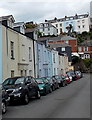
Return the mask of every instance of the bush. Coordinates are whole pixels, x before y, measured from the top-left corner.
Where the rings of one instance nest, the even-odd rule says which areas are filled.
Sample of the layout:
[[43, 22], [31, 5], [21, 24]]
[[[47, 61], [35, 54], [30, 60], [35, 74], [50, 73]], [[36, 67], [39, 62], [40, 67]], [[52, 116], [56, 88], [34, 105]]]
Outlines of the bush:
[[91, 68], [90, 67], [92, 63], [92, 58], [86, 58], [88, 59], [84, 59], [84, 63], [87, 68]]
[[79, 63], [79, 57], [75, 56], [72, 56], [72, 65], [77, 63], [78, 61]]

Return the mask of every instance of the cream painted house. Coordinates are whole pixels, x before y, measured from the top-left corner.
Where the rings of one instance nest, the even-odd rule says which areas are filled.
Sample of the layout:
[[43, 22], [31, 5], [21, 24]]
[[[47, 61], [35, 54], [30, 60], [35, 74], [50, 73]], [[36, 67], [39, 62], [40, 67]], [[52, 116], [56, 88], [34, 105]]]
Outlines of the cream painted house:
[[3, 62], [2, 65], [3, 71], [2, 69], [3, 73], [3, 77], [2, 78], [3, 80], [7, 78], [8, 77], [14, 76], [15, 75], [19, 75], [18, 70], [18, 36], [16, 32], [11, 29], [8, 28], [4, 26], [2, 26], [2, 47], [3, 45], [2, 50], [3, 48], [2, 53], [3, 53], [2, 56], [3, 61], [1, 62]]
[[3, 75], [2, 78], [3, 80], [9, 77], [17, 76], [21, 76], [28, 75], [34, 76], [34, 64], [33, 47], [33, 40], [18, 32], [11, 28], [4, 25], [2, 25], [2, 53], [3, 53], [2, 56], [3, 61], [2, 65], [3, 73], [2, 71]]
[[52, 72], [53, 70], [53, 75], [58, 75], [59, 71], [59, 58], [58, 51], [57, 51], [54, 49], [52, 49], [52, 64], [53, 68]]
[[69, 72], [69, 67], [68, 56], [63, 54], [64, 55], [59, 55], [59, 72], [60, 76], [62, 74], [65, 74], [68, 70]]
[[19, 54], [18, 67], [19, 75], [29, 75], [34, 76], [34, 62], [33, 47], [33, 40], [21, 34], [17, 35], [19, 36], [19, 44], [18, 42], [19, 48], [18, 48], [19, 50], [18, 53], [19, 51], [18, 56]]

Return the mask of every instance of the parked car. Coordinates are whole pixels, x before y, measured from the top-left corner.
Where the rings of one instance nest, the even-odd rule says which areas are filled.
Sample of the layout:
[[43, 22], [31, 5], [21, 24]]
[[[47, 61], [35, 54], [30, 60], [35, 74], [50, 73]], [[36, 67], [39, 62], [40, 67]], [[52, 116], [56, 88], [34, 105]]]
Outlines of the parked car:
[[75, 71], [75, 72], [77, 79], [84, 77], [83, 76], [83, 74], [79, 71]]
[[73, 77], [72, 78], [73, 81], [77, 79], [76, 75], [74, 70], [70, 70], [72, 71], [68, 71], [67, 74], [69, 74]]
[[70, 82], [74, 81], [73, 80], [73, 78], [70, 72], [65, 73], [67, 74], [70, 79]]
[[46, 77], [41, 77], [43, 78], [36, 78], [35, 80], [37, 81], [39, 89], [40, 89], [40, 94], [45, 95], [50, 92], [52, 92], [52, 89], [50, 84]]
[[9, 105], [10, 98], [6, 91], [4, 90], [6, 89], [2, 89], [2, 105], [1, 103], [2, 109], [2, 114], [6, 113], [7, 109], [7, 105]]
[[56, 88], [57, 88], [58, 84], [56, 80], [55, 79], [51, 77], [47, 77], [47, 79], [49, 82], [51, 86], [53, 92]]
[[3, 85], [4, 88], [7, 92], [10, 97], [10, 102], [17, 101], [22, 101], [25, 103], [23, 104], [28, 104], [29, 102], [29, 98], [33, 97], [34, 95], [36, 98], [40, 98], [40, 94], [38, 85], [34, 78], [30, 76], [24, 76], [22, 77], [18, 77], [8, 78], [4, 81], [2, 85]]
[[57, 79], [53, 76], [52, 75], [52, 80], [54, 84], [54, 90], [57, 89], [59, 89], [59, 84]]
[[67, 84], [66, 80], [61, 77], [63, 76], [58, 75], [56, 75], [52, 77], [55, 77], [59, 85], [59, 87], [63, 86], [63, 87]]
[[62, 78], [66, 80], [66, 85], [70, 83], [71, 82], [69, 76], [67, 74], [63, 74], [62, 77]]

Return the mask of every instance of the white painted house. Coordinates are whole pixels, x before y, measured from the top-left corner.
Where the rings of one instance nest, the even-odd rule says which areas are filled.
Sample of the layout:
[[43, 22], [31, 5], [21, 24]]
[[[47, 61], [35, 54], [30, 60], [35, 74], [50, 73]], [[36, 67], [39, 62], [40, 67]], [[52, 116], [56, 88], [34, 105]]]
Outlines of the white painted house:
[[90, 18], [89, 14], [85, 14], [77, 15], [77, 14], [74, 16], [66, 16], [63, 18], [58, 19], [56, 18], [52, 20], [46, 20], [46, 21], [51, 23], [51, 24], [57, 28], [57, 33], [58, 35], [62, 33], [63, 31], [63, 33], [66, 32], [67, 33], [68, 32], [67, 27], [69, 27], [69, 25], [72, 25], [72, 31], [71, 29], [72, 33], [74, 31], [78, 33], [83, 33], [81, 32], [85, 31], [89, 32], [90, 28], [89, 30], [90, 22]]
[[51, 24], [52, 23], [47, 22], [43, 23], [40, 23], [38, 27], [39, 30], [42, 34], [42, 36], [46, 35], [44, 36], [51, 35], [55, 35], [56, 36], [57, 35], [57, 31], [56, 27]]

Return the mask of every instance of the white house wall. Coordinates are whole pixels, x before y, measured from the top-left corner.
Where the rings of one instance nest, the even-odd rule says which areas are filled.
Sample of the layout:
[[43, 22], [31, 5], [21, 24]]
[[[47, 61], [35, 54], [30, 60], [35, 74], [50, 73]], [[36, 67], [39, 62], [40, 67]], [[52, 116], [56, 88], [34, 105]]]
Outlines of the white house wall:
[[[14, 76], [18, 76], [21, 75], [21, 72], [23, 69], [23, 73], [22, 75], [30, 75], [34, 76], [34, 64], [33, 49], [33, 40], [32, 40], [29, 38], [9, 28], [6, 28], [4, 25], [3, 28], [2, 34], [3, 48], [2, 49], [3, 53], [3, 80], [9, 77], [11, 77], [11, 71], [14, 71]], [[10, 43], [11, 41], [14, 42], [14, 59], [11, 59], [11, 52]], [[31, 59], [29, 62], [29, 46], [31, 49]], [[24, 49], [21, 48], [24, 46]]]
[[[10, 29], [7, 29], [7, 28], [3, 26], [2, 36], [3, 48], [2, 47], [3, 51], [2, 49], [3, 53], [3, 80], [8, 77], [11, 77], [11, 71], [14, 71], [14, 75], [19, 75], [18, 72], [18, 37], [16, 32]], [[10, 44], [11, 41], [14, 42], [14, 60], [11, 59]]]

